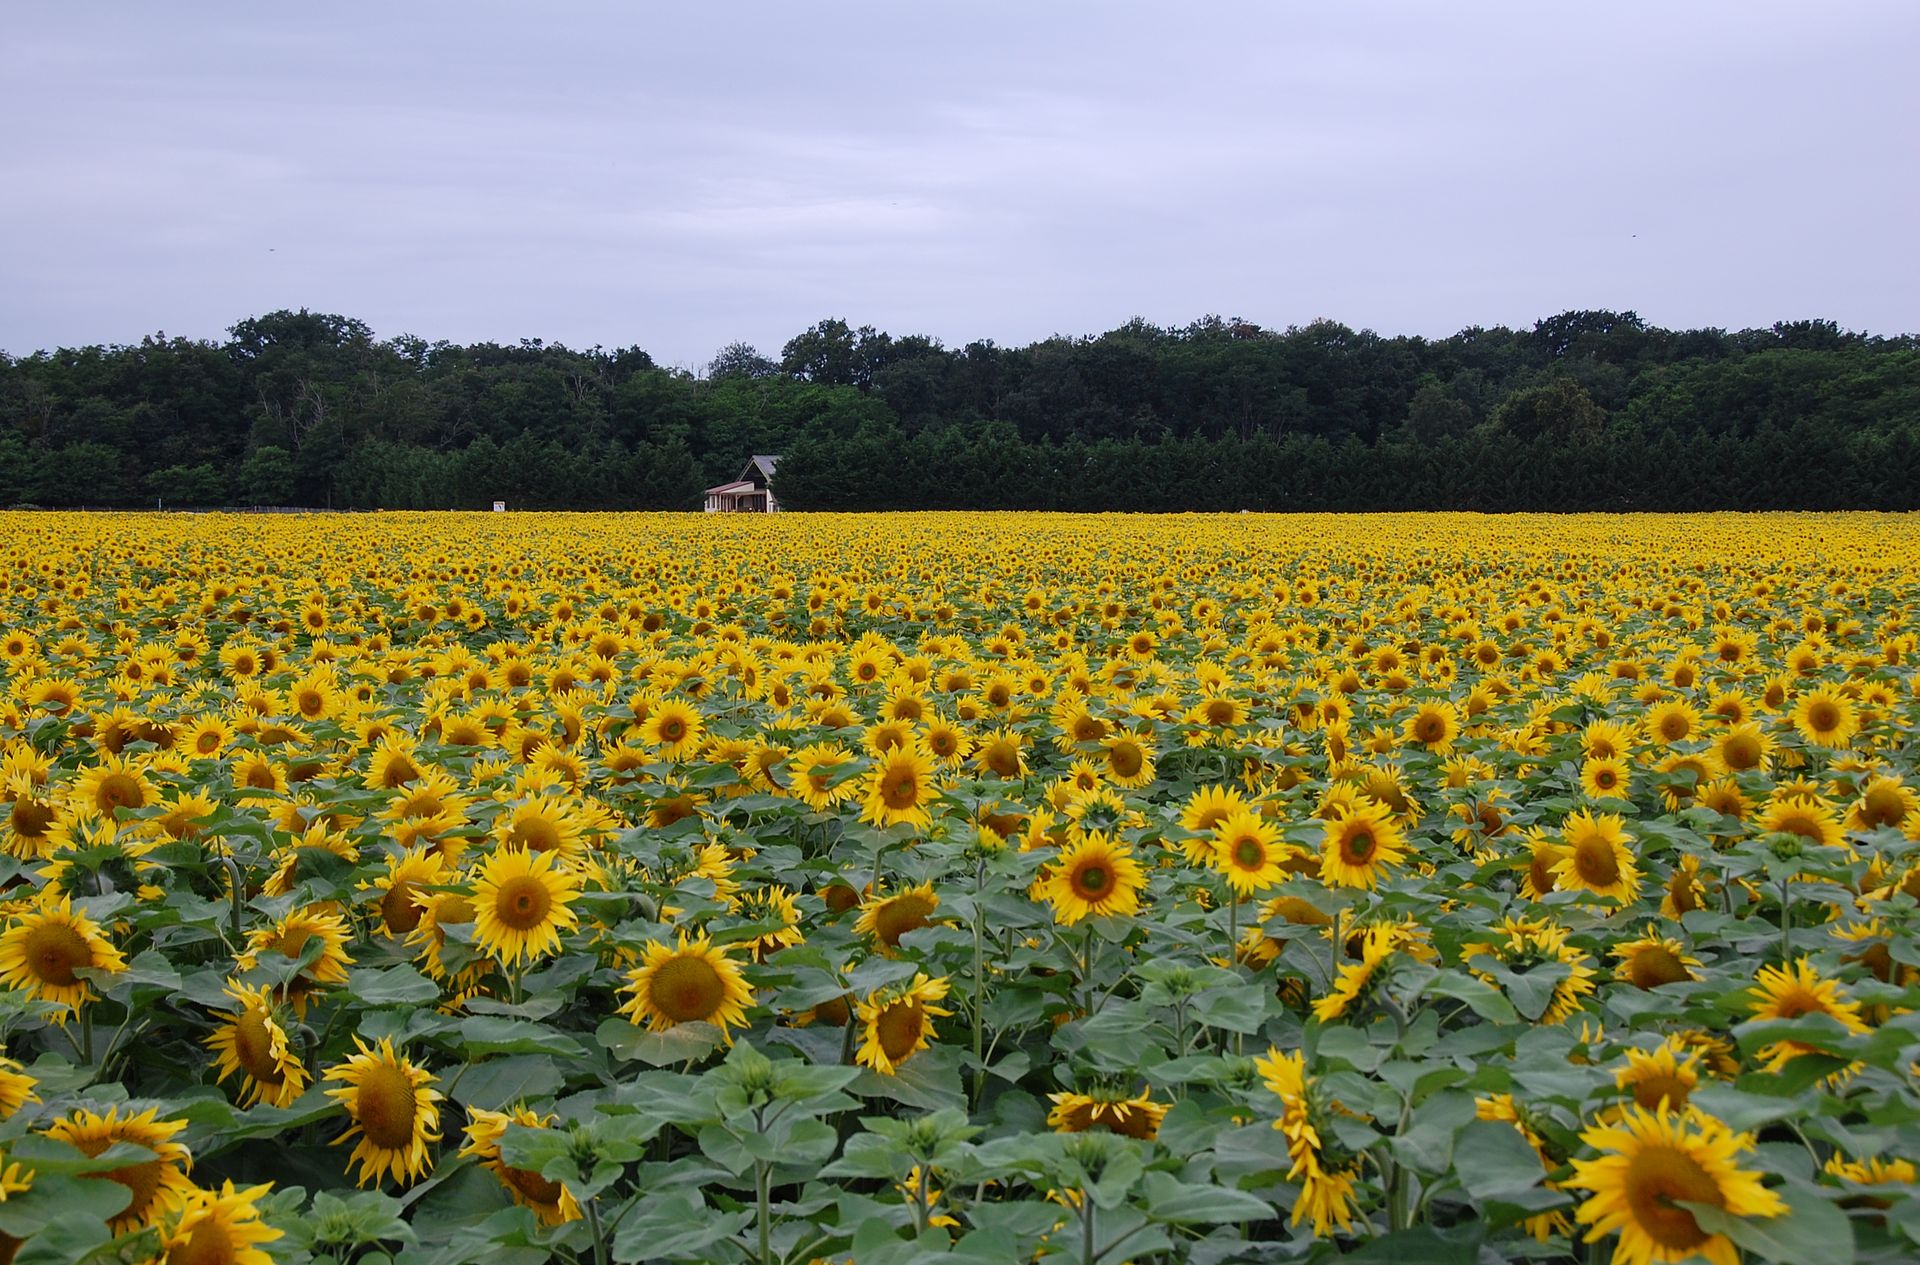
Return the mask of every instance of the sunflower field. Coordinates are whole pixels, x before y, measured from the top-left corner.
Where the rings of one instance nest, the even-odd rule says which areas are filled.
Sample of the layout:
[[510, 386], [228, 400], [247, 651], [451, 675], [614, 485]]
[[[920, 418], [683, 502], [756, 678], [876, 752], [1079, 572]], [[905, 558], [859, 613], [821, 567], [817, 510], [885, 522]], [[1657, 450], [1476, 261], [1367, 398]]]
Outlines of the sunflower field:
[[0, 1263], [753, 1263], [1404, 1261], [1896, 1263], [1920, 1258], [1920, 626], [1920, 533], [1902, 516], [316, 515], [246, 516], [0, 514]]

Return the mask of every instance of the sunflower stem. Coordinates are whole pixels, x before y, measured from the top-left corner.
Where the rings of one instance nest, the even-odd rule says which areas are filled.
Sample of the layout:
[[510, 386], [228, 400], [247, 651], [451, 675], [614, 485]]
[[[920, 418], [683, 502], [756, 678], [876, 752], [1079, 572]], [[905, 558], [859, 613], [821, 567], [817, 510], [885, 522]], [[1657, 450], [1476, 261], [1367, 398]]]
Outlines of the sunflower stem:
[[1097, 1259], [1094, 1236], [1094, 1204], [1088, 1192], [1084, 1187], [1081, 1191], [1083, 1230], [1082, 1265], [1093, 1265]]
[[602, 1228], [598, 1207], [598, 1197], [587, 1201], [585, 1207], [590, 1233], [593, 1243], [593, 1254], [596, 1265], [608, 1265], [608, 1246]]
[[977, 863], [972, 925], [973, 957], [972, 1050], [974, 1062], [972, 1094], [972, 1105], [977, 1108], [985, 1087], [986, 1070], [983, 1057], [984, 999], [985, 986], [984, 971], [985, 967], [983, 917], [981, 905], [984, 889], [985, 859]]
[[758, 1257], [760, 1265], [774, 1265], [770, 1244], [771, 1219], [770, 1214], [770, 1167], [764, 1162], [756, 1162], [756, 1182]]
[[1790, 882], [1788, 877], [1784, 876], [1779, 880], [1780, 903], [1781, 965], [1783, 969], [1789, 968], [1792, 960], [1791, 949], [1791, 907]]

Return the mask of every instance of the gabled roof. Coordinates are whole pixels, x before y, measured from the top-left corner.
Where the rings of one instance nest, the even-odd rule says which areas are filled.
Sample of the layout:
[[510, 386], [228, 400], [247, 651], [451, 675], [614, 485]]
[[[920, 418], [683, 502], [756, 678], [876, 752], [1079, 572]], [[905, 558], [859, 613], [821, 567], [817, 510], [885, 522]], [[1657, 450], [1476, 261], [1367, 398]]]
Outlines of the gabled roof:
[[750, 459], [750, 469], [757, 468], [764, 477], [772, 478], [780, 458], [778, 455], [771, 455], [755, 454]]
[[738, 494], [758, 491], [756, 485], [750, 481], [741, 480], [720, 485], [706, 489], [706, 495], [711, 496], [715, 495]]

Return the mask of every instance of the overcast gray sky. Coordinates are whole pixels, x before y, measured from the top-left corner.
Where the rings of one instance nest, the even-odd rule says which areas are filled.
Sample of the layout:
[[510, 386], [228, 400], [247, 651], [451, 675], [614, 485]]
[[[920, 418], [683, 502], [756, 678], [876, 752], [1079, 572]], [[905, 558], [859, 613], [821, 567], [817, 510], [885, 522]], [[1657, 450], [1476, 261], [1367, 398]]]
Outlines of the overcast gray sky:
[[697, 367], [735, 338], [769, 351], [825, 315], [960, 343], [1100, 332], [1137, 315], [1168, 325], [1215, 313], [1280, 327], [1325, 316], [1390, 333], [1445, 334], [1468, 324], [1520, 324], [1571, 307], [1633, 308], [1657, 324], [1743, 326], [1816, 316], [1883, 333], [1920, 330], [1920, 143], [1920, 2], [1601, 1], [1590, 3], [829, 3], [66, 3], [9, 4], [0, 63], [0, 349], [129, 341], [156, 330], [213, 338], [243, 315], [301, 306], [362, 317], [380, 334], [642, 346], [666, 363]]

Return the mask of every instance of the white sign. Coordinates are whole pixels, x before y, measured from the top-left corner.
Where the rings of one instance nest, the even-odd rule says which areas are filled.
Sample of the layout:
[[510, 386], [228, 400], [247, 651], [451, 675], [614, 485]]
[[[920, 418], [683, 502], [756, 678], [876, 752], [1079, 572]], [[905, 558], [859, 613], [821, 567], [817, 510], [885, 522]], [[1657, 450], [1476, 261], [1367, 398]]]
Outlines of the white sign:
[[506, 511], [506, 501], [496, 500], [492, 506], [493, 512], [502, 513]]

